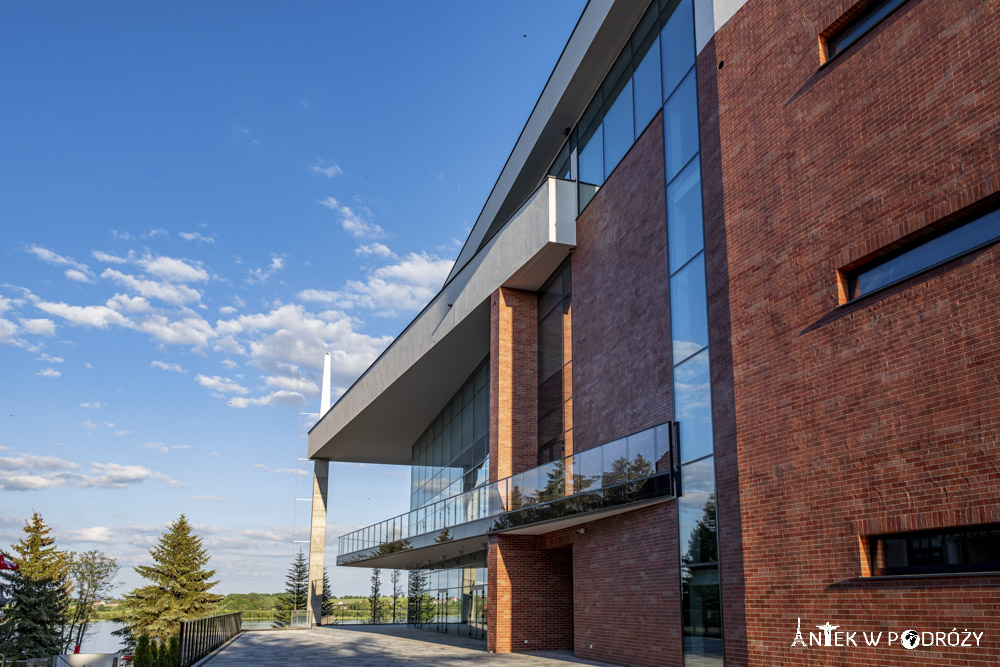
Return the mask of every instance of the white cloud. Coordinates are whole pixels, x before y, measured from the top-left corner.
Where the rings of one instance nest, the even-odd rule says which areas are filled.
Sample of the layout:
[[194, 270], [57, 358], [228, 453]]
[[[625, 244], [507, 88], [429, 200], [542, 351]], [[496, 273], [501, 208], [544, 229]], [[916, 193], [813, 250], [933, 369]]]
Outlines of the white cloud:
[[120, 437], [130, 435], [134, 432], [131, 430], [117, 430], [113, 432], [116, 437]]
[[100, 402], [83, 402], [85, 403], [80, 403], [80, 407], [85, 408], [97, 410], [105, 406]]
[[149, 273], [168, 281], [181, 283], [206, 281], [210, 278], [208, 273], [202, 266], [190, 260], [185, 260], [164, 256], [146, 257], [137, 262]]
[[322, 175], [328, 178], [333, 178], [344, 173], [337, 163], [329, 163], [321, 158], [317, 158], [316, 164], [315, 164], [310, 167], [310, 171], [313, 173]]
[[63, 302], [53, 303], [40, 301], [35, 305], [39, 310], [64, 319], [74, 326], [89, 326], [106, 330], [112, 324], [123, 326], [128, 325], [129, 321], [117, 311], [106, 306], [71, 306]]
[[229, 400], [228, 405], [235, 408], [242, 409], [253, 406], [271, 406], [280, 405], [293, 407], [302, 405], [305, 401], [305, 397], [301, 393], [284, 390], [279, 390], [267, 395], [254, 398], [238, 397], [234, 397]]
[[184, 374], [188, 371], [176, 363], [169, 363], [158, 360], [153, 360], [150, 364], [150, 368], [158, 368], [165, 371], [170, 371]]
[[173, 450], [184, 450], [191, 449], [191, 445], [167, 445], [161, 441], [157, 441], [153, 442], [148, 442], [143, 444], [141, 448], [156, 451], [163, 453], [168, 453]]
[[70, 530], [66, 533], [69, 540], [79, 542], [85, 542], [106, 543], [110, 542], [113, 532], [111, 528], [100, 526]]
[[82, 424], [87, 430], [93, 432], [102, 427], [111, 429], [115, 429], [115, 423], [111, 422], [100, 422], [98, 423], [94, 422], [88, 418], [83, 421]]
[[69, 279], [78, 282], [89, 283], [93, 282], [92, 277], [81, 271], [76, 269], [68, 269], [63, 273]]
[[105, 303], [108, 307], [120, 312], [138, 313], [150, 311], [152, 308], [148, 300], [140, 296], [132, 297], [122, 294], [116, 294]]
[[37, 471], [41, 470], [56, 471], [70, 471], [78, 469], [79, 465], [71, 461], [53, 456], [40, 456], [27, 453], [14, 456], [6, 456], [0, 457], [0, 470], [26, 470]]
[[359, 256], [374, 256], [384, 258], [390, 258], [395, 255], [389, 247], [381, 243], [375, 242], [373, 243], [359, 246], [355, 250], [355, 254]]
[[48, 369], [43, 369], [37, 372], [36, 375], [47, 378], [57, 378], [61, 376], [60, 372], [56, 370], [51, 368], [46, 368]]
[[200, 500], [216, 502], [226, 502], [224, 498], [210, 494], [197, 494], [199, 495], [190, 496], [188, 500]]
[[216, 239], [215, 239], [214, 235], [208, 236], [202, 234], [198, 232], [181, 232], [178, 236], [187, 241], [196, 241], [200, 243], [214, 243]]
[[43, 318], [37, 319], [20, 319], [21, 328], [28, 333], [46, 336], [55, 336], [55, 324], [52, 320]]
[[366, 210], [359, 213], [348, 206], [341, 203], [331, 195], [324, 199], [316, 201], [321, 205], [339, 214], [341, 219], [341, 224], [344, 230], [348, 232], [354, 239], [374, 239], [386, 237], [385, 231], [378, 225], [369, 221], [370, 212]]
[[268, 376], [264, 377], [265, 385], [269, 387], [275, 387], [309, 395], [317, 390], [316, 382], [301, 378], [282, 376]]
[[259, 267], [249, 271], [250, 277], [246, 279], [246, 283], [253, 284], [262, 285], [275, 273], [284, 267], [284, 256], [280, 256], [274, 255], [267, 269]]
[[14, 323], [8, 320], [0, 318], [0, 343], [10, 344], [17, 346], [23, 346], [25, 342], [15, 337], [19, 327]]
[[358, 307], [372, 310], [384, 315], [394, 316], [401, 312], [411, 312], [420, 310], [435, 296], [444, 282], [453, 265], [453, 261], [424, 253], [411, 253], [399, 262], [378, 268], [371, 273], [366, 281], [349, 281], [343, 290], [335, 291], [309, 289], [299, 292], [298, 297], [304, 301], [325, 303], [348, 309]]
[[89, 362], [84, 362], [84, 366], [88, 369], [90, 370], [94, 370], [96, 368]]
[[64, 363], [65, 359], [61, 357], [56, 356], [52, 356], [46, 353], [43, 353], [38, 360], [50, 363]]
[[224, 315], [229, 315], [233, 314], [237, 312], [236, 308], [232, 306], [224, 306], [219, 308], [219, 312]]
[[196, 348], [204, 348], [216, 334], [209, 322], [193, 314], [178, 320], [171, 321], [164, 315], [153, 315], [138, 323], [136, 329], [152, 335], [162, 343], [176, 345], [189, 345]]
[[217, 392], [229, 394], [238, 394], [245, 395], [249, 393], [249, 389], [228, 378], [224, 378], [220, 376], [207, 376], [200, 374], [195, 378], [200, 385]]
[[36, 244], [27, 247], [27, 252], [31, 253], [44, 262], [57, 266], [65, 266], [70, 268], [64, 273], [70, 279], [83, 282], [91, 282], [93, 277], [93, 273], [88, 266], [69, 257], [63, 256]]
[[185, 285], [180, 285], [164, 282], [142, 279], [108, 268], [102, 272], [101, 277], [118, 283], [144, 297], [157, 299], [175, 305], [181, 305], [185, 303], [200, 301], [202, 295], [198, 291]]
[[228, 369], [232, 369], [238, 367], [238, 363], [229, 359], [225, 359], [220, 363]]
[[31, 454], [19, 454], [21, 455], [0, 457], [0, 488], [11, 491], [27, 491], [47, 489], [67, 485], [72, 478], [73, 471], [79, 468], [79, 465], [71, 461], [51, 456], [38, 456]]
[[14, 472], [0, 471], [0, 488], [10, 491], [28, 491], [48, 489], [68, 485], [67, 475], [55, 473], [41, 474], [27, 472]]
[[123, 488], [131, 484], [139, 483], [148, 479], [157, 479], [162, 481], [172, 488], [184, 487], [183, 484], [170, 478], [164, 474], [140, 465], [126, 465], [115, 463], [100, 463], [94, 462], [88, 475], [81, 476], [79, 486], [86, 488]]
[[99, 261], [104, 263], [125, 264], [130, 260], [113, 254], [95, 250], [92, 252], [92, 256]]

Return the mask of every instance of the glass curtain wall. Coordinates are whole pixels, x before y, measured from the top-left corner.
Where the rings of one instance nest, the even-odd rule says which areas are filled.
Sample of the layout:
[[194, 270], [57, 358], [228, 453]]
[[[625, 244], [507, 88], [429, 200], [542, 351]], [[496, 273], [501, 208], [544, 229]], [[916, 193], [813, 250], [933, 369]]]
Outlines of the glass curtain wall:
[[412, 447], [411, 496], [410, 509], [416, 509], [445, 498], [460, 494], [488, 482], [488, 436], [489, 432], [488, 363], [484, 360], [427, 428]]
[[721, 665], [723, 661], [721, 603], [716, 522], [714, 448], [712, 430], [699, 136], [695, 59], [695, 39], [692, 0], [655, 0], [649, 7], [551, 167], [549, 175], [578, 181], [580, 211], [587, 206], [603, 183], [661, 107], [663, 111], [673, 377], [675, 420], [679, 421], [681, 456], [681, 494], [677, 501], [680, 531], [681, 589], [685, 664]]
[[681, 494], [678, 499], [683, 641], [685, 665], [723, 664], [721, 602], [716, 515], [716, 504], [708, 339], [708, 329], [697, 94], [692, 0], [680, 0], [660, 36], [664, 98], [664, 140], [674, 402], [675, 420], [680, 424]]
[[[488, 380], [489, 366], [487, 357], [479, 366], [436, 417], [412, 447], [411, 490], [411, 511], [489, 483], [489, 419]], [[486, 638], [486, 570], [484, 562], [481, 567], [471, 567], [435, 570], [416, 570], [409, 573], [407, 621], [422, 628], [481, 639]]]
[[573, 454], [571, 446], [567, 448], [567, 440], [571, 438], [572, 422], [568, 414], [568, 405], [572, 397], [570, 328], [571, 324], [571, 263], [568, 257], [538, 293], [538, 448], [538, 466]]

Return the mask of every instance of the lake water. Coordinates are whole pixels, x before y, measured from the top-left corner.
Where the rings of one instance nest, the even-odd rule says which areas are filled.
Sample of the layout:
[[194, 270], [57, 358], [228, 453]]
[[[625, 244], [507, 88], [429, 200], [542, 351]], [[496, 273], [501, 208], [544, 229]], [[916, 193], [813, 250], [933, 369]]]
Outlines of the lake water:
[[97, 621], [91, 623], [81, 648], [81, 653], [116, 653], [122, 650], [120, 638], [113, 636], [111, 633], [121, 627], [120, 624], [110, 621]]

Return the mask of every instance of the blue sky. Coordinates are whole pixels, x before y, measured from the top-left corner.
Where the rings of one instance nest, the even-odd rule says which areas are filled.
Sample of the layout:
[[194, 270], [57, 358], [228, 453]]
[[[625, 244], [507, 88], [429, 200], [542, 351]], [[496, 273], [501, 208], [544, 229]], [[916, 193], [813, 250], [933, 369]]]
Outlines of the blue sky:
[[[206, 541], [222, 592], [279, 591], [293, 550], [291, 539], [308, 537], [308, 503], [301, 503], [293, 522], [294, 496], [307, 497], [311, 479], [295, 472], [311, 413], [317, 411], [323, 351], [333, 351], [335, 397], [355, 379], [440, 287], [584, 6], [583, 0], [497, 3], [413, 2], [13, 3], [0, 5], [0, 230], [0, 425], [0, 544], [10, 544], [33, 509], [42, 513], [63, 549], [101, 549], [123, 563], [122, 590], [139, 582], [129, 566], [148, 560], [147, 548], [168, 522], [185, 512]], [[334, 557], [336, 535], [408, 510], [408, 469], [338, 464], [332, 470], [328, 562]], [[366, 591], [368, 571], [329, 567], [336, 595]]]

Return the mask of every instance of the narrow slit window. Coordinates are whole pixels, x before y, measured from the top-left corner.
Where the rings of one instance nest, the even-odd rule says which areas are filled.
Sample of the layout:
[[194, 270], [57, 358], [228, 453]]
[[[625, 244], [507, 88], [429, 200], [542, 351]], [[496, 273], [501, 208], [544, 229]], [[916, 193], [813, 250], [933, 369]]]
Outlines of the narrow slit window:
[[825, 38], [826, 48], [826, 62], [835, 57], [861, 38], [894, 11], [904, 4], [908, 0], [874, 0], [854, 18]]
[[847, 274], [848, 300], [852, 300], [886, 287], [923, 272], [968, 253], [1000, 241], [1000, 208], [929, 239], [920, 242], [888, 257], [866, 265]]
[[992, 572], [1000, 571], [1000, 524], [985, 524], [965, 527], [873, 536], [869, 536], [869, 548], [870, 570], [873, 576]]

